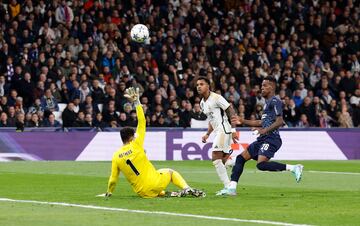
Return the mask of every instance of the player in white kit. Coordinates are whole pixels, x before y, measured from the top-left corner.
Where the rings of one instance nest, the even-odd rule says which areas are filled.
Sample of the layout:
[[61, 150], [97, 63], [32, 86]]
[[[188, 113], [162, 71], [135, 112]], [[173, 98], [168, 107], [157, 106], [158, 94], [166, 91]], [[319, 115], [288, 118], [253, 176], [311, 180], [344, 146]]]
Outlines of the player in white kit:
[[205, 143], [212, 132], [214, 132], [215, 136], [214, 141], [212, 147], [212, 161], [218, 175], [225, 187], [227, 187], [230, 182], [229, 177], [226, 170], [226, 165], [232, 165], [233, 163], [230, 157], [232, 151], [231, 146], [232, 141], [236, 144], [238, 137], [235, 128], [235, 124], [231, 125], [228, 119], [235, 115], [234, 109], [230, 105], [221, 95], [211, 92], [210, 87], [210, 81], [205, 77], [200, 76], [197, 81], [197, 92], [201, 95], [202, 99], [200, 103], [201, 108], [203, 112], [208, 116], [209, 122], [208, 129], [206, 133], [202, 138], [202, 142]]

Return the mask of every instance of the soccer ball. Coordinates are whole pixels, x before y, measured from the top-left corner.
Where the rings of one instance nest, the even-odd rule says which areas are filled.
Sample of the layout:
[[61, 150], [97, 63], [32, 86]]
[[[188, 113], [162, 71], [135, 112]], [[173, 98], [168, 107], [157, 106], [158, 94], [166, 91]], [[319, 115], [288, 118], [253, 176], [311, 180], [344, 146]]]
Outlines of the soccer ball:
[[141, 43], [145, 42], [149, 37], [149, 31], [147, 27], [145, 25], [141, 24], [136, 24], [136, 25], [132, 27], [130, 34], [131, 35], [131, 39], [136, 42]]

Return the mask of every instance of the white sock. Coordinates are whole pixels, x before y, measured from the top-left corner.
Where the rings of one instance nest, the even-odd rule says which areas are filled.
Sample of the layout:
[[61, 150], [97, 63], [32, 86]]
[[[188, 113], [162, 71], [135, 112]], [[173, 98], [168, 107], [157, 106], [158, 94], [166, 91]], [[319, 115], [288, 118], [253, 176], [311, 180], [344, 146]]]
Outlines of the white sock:
[[289, 171], [293, 172], [295, 168], [295, 165], [292, 165], [286, 164], [286, 170]]
[[231, 181], [228, 187], [228, 188], [232, 189], [236, 189], [237, 187], [237, 182], [233, 181]]
[[223, 163], [221, 159], [216, 159], [218, 160], [213, 161], [213, 166], [214, 164], [217, 173], [220, 179], [224, 185], [224, 187], [227, 187], [229, 185], [230, 181], [229, 177], [228, 176], [227, 171], [224, 164]]
[[235, 162], [233, 158], [231, 157], [229, 157], [225, 163], [225, 167], [227, 168], [232, 167], [235, 165]]

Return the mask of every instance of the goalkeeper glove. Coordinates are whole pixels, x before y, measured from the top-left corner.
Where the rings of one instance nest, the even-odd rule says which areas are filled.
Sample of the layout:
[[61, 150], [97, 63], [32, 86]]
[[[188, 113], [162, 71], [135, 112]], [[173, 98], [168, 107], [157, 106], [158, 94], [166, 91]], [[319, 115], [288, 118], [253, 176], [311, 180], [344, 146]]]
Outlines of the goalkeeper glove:
[[125, 93], [124, 95], [130, 102], [134, 103], [135, 106], [141, 105], [140, 100], [139, 88], [136, 88], [136, 90], [132, 87], [125, 89]]

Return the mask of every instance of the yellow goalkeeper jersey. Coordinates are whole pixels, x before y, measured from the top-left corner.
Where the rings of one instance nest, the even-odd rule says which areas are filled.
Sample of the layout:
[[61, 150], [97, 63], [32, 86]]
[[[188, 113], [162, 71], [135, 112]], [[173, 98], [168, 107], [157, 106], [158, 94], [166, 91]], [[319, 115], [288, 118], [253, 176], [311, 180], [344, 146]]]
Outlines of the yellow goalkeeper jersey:
[[153, 197], [159, 195], [157, 193], [152, 194], [153, 187], [159, 183], [160, 178], [160, 174], [148, 159], [146, 155], [143, 147], [146, 130], [146, 122], [144, 112], [142, 106], [138, 105], [136, 108], [138, 123], [136, 131], [136, 137], [133, 141], [126, 145], [122, 146], [119, 150], [115, 152], [112, 158], [112, 166], [111, 175], [109, 179], [108, 186], [108, 192], [113, 192], [115, 188], [118, 178], [120, 172], [123, 173], [135, 192], [144, 197]]

